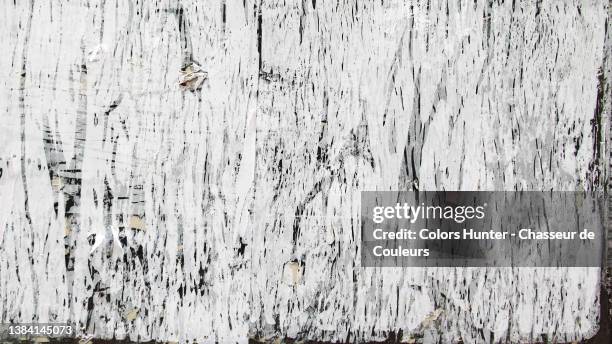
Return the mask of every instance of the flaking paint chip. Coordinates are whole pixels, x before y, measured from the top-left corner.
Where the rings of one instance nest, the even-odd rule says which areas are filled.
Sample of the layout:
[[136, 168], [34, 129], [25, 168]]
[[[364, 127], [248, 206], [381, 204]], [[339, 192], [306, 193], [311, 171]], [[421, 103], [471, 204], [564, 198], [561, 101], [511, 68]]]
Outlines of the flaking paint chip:
[[51, 183], [52, 187], [56, 192], [62, 189], [63, 185], [62, 179], [63, 178], [56, 176], [52, 179]]
[[88, 53], [88, 57], [87, 58], [88, 62], [98, 62], [105, 54], [107, 50], [106, 46], [103, 44], [99, 44], [91, 49]]
[[285, 264], [283, 271], [283, 278], [284, 282], [290, 285], [296, 285], [300, 283], [302, 278], [303, 272], [303, 267], [296, 261], [292, 261]]
[[413, 344], [418, 342], [417, 341], [416, 338], [412, 336], [407, 336], [403, 338], [402, 337], [401, 343]]
[[443, 312], [443, 310], [441, 309], [437, 309], [433, 311], [430, 314], [425, 317], [421, 324], [422, 327], [425, 328], [429, 327], [440, 317]]
[[200, 89], [203, 83], [208, 77], [208, 73], [201, 68], [197, 63], [191, 62], [181, 68], [179, 78], [179, 85], [182, 91], [195, 91]]
[[135, 308], [131, 310], [127, 312], [126, 311], [125, 317], [128, 321], [132, 321], [135, 320], [138, 315], [139, 311], [139, 309], [137, 308]]
[[129, 227], [133, 229], [140, 230], [146, 230], [146, 224], [144, 220], [139, 216], [134, 215], [130, 217], [129, 223]]

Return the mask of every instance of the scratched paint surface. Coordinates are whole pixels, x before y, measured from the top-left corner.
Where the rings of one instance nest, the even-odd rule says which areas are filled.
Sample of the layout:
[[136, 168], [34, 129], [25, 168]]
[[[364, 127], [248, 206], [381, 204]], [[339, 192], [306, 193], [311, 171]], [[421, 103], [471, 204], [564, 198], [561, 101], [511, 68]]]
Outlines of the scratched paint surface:
[[291, 338], [326, 341], [370, 341], [401, 335], [401, 339], [446, 342], [532, 341], [546, 338], [569, 342], [594, 335], [599, 321], [599, 269], [568, 268], [363, 269], [359, 267], [359, 190], [577, 190], [601, 188], [606, 177], [604, 137], [610, 110], [609, 75], [610, 32], [607, 1], [230, 1], [117, 1], [3, 1], [0, 5], [0, 33], [3, 38], [0, 72], [0, 322], [73, 321], [98, 338], [169, 341], [237, 341]]

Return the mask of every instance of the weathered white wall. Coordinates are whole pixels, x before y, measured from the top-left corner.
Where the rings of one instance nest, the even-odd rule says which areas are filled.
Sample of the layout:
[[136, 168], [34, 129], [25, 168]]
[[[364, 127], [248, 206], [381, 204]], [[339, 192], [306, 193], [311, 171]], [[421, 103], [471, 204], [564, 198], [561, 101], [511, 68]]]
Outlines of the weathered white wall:
[[[604, 58], [608, 5], [606, 0], [477, 1], [251, 1], [121, 1], [117, 0], [65, 1], [3, 0], [0, 12], [0, 31], [4, 48], [0, 56], [0, 321], [77, 321], [96, 337], [166, 340], [238, 340], [286, 337], [326, 341], [383, 339], [401, 330], [404, 339], [423, 335], [425, 340], [476, 342], [534, 340], [542, 334], [565, 342], [594, 334], [599, 316], [599, 269], [567, 268], [364, 269], [359, 267], [359, 190], [568, 190], [602, 188], [605, 178], [604, 136], [610, 108], [597, 110], [599, 73]], [[191, 92], [179, 85], [180, 69], [195, 60], [209, 76], [200, 89]]]

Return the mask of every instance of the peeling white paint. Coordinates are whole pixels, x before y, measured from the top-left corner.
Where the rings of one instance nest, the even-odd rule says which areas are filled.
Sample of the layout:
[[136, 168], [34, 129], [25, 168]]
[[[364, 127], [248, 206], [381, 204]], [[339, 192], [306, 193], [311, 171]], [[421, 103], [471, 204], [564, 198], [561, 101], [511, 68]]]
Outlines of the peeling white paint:
[[571, 190], [602, 187], [606, 166], [593, 129], [599, 72], [604, 56], [605, 26], [609, 10], [607, 1], [304, 1], [106, 1], [30, 1], [2, 2], [0, 29], [5, 49], [0, 56], [0, 199], [0, 322], [76, 321], [97, 337], [166, 341], [246, 341], [249, 337], [269, 339], [289, 337], [325, 341], [376, 341], [402, 329], [402, 340], [485, 342], [536, 340], [543, 334], [561, 341], [579, 340], [595, 333], [599, 319], [599, 269], [558, 268], [360, 269], [358, 246], [359, 190]]

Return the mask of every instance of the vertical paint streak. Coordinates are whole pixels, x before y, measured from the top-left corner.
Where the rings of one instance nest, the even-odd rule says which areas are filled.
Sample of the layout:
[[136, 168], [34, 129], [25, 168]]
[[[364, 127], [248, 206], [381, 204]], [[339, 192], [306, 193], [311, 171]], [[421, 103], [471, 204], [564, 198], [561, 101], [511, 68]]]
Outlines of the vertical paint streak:
[[27, 142], [26, 131], [26, 116], [27, 118], [25, 104], [26, 79], [28, 72], [28, 51], [34, 13], [34, 0], [30, 0], [27, 15], [27, 21], [25, 29], [23, 44], [21, 68], [19, 83], [19, 98], [20, 124], [21, 156], [20, 161], [21, 173], [21, 177], [24, 195], [24, 207], [25, 215], [30, 231], [30, 241], [31, 245], [27, 249], [29, 258], [28, 261], [31, 265], [31, 283], [33, 290], [33, 297], [34, 321], [40, 316], [37, 314], [39, 299], [39, 287], [35, 269], [34, 252], [36, 241], [36, 231], [32, 221], [30, 210], [27, 174], [28, 170], [27, 167], [28, 159], [26, 156], [26, 146]]

